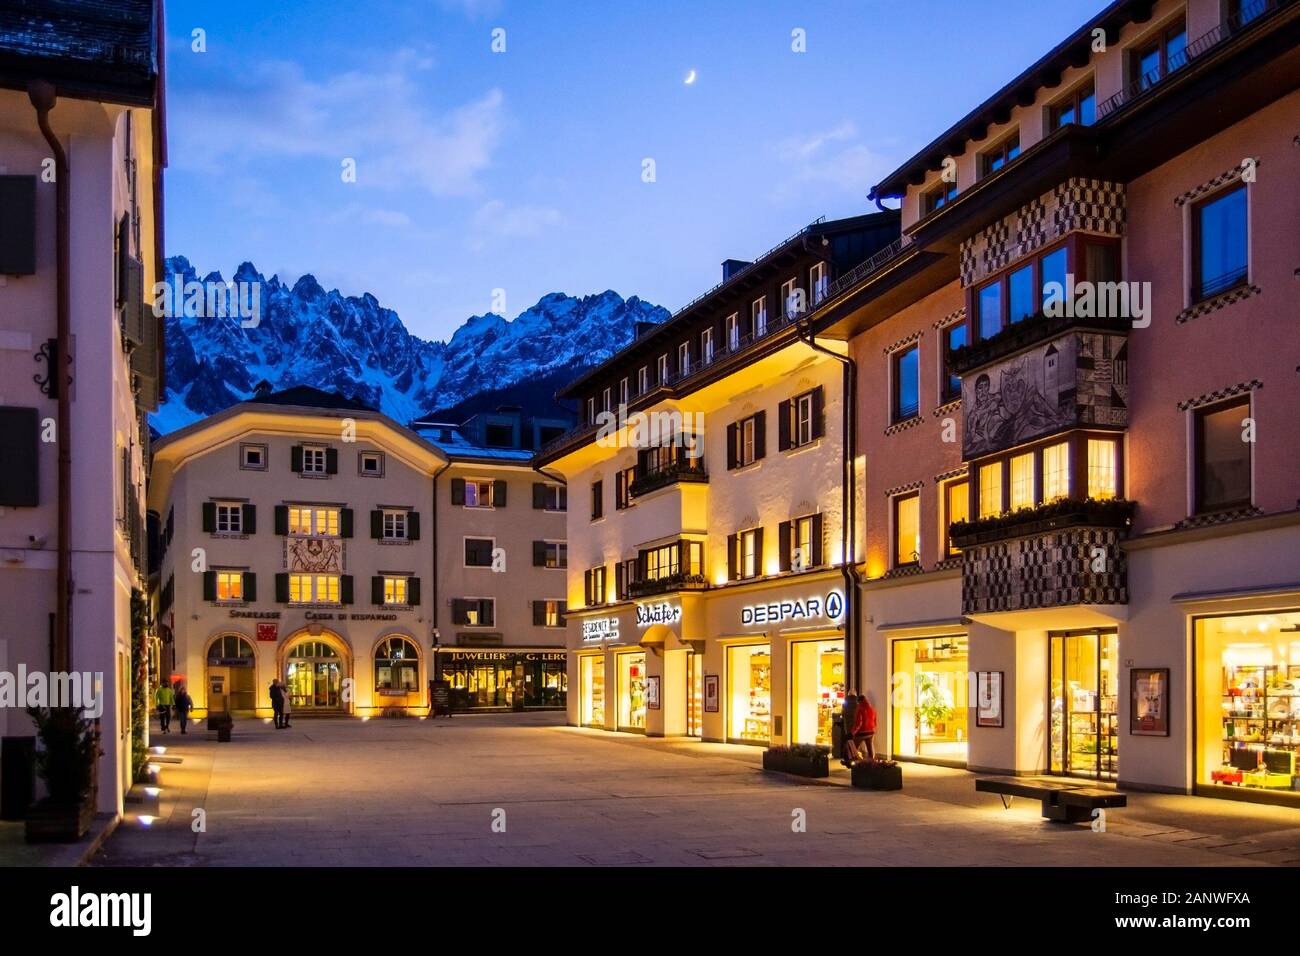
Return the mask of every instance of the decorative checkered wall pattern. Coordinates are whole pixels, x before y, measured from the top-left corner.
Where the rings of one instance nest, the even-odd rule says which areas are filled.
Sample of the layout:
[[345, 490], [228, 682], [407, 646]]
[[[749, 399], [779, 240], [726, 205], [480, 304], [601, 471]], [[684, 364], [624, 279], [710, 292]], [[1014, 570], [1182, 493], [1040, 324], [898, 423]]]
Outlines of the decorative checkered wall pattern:
[[[1119, 546], [1120, 530], [1100, 528], [1075, 528], [1024, 538], [1001, 541], [965, 549], [962, 554], [962, 614], [1028, 610], [1064, 606], [1128, 603], [1126, 555]], [[1102, 572], [1093, 571], [1095, 548], [1101, 548], [1108, 569]]]
[[1075, 177], [1068, 180], [962, 243], [960, 254], [961, 283], [967, 287], [1074, 230], [1123, 237], [1126, 223], [1126, 196], [1123, 184]]

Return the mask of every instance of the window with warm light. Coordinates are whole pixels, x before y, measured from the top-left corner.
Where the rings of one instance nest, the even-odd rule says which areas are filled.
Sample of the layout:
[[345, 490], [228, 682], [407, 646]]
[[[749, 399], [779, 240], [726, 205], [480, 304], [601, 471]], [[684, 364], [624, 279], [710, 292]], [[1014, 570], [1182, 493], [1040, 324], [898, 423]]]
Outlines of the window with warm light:
[[739, 537], [739, 563], [740, 575], [744, 578], [755, 577], [762, 573], [760, 546], [760, 536], [758, 530], [752, 529], [741, 533]]
[[340, 604], [340, 575], [289, 574], [289, 601], [296, 604], [319, 603]]
[[1087, 444], [1088, 498], [1103, 499], [1115, 498], [1118, 494], [1117, 455], [1117, 442], [1110, 439], [1089, 439]]
[[1070, 454], [1068, 441], [1043, 447], [1042, 454], [1043, 490], [1042, 499], [1043, 503], [1049, 503], [1068, 496], [1069, 492], [1069, 468]]
[[384, 595], [383, 604], [388, 605], [408, 605], [408, 579], [404, 576], [385, 576], [383, 581]]
[[218, 601], [242, 601], [244, 594], [242, 571], [216, 571], [216, 595]]
[[951, 557], [960, 554], [960, 549], [952, 544], [950, 536], [950, 528], [954, 523], [967, 521], [969, 517], [969, 482], [965, 479], [947, 483], [944, 487], [944, 492], [946, 556]]
[[894, 566], [899, 567], [916, 564], [920, 562], [920, 534], [919, 493], [896, 497], [894, 509], [895, 541], [894, 554]]
[[1035, 502], [1034, 455], [1029, 453], [1013, 456], [1009, 461], [1010, 475], [1010, 511], [1034, 507]]
[[999, 515], [1002, 511], [1002, 466], [1000, 462], [982, 465], [979, 470], [979, 517], [984, 518]]
[[339, 533], [340, 508], [317, 508], [292, 506], [288, 508], [289, 520], [289, 534], [296, 536], [338, 537]]

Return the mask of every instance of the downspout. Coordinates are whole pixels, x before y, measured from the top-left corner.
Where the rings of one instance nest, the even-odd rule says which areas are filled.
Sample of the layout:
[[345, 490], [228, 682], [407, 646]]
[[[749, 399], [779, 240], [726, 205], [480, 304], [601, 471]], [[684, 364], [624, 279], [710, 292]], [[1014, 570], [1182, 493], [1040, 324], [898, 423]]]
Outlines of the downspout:
[[[801, 339], [811, 348], [840, 361], [843, 371], [842, 389], [844, 410], [842, 418], [843, 422], [842, 511], [841, 529], [842, 549], [842, 572], [845, 590], [846, 688], [854, 688], [858, 681], [859, 642], [858, 637], [858, 600], [860, 579], [858, 573], [855, 553], [856, 503], [856, 446], [855, 423], [857, 368], [854, 360], [849, 355], [841, 355], [817, 343], [811, 323], [803, 318], [796, 327]], [[858, 693], [863, 693], [862, 687], [857, 686]]]
[[70, 226], [70, 187], [67, 155], [49, 123], [49, 113], [58, 102], [55, 87], [47, 81], [33, 79], [28, 85], [29, 98], [36, 112], [38, 125], [53, 154], [56, 180], [56, 361], [51, 380], [57, 389], [57, 579], [54, 637], [51, 669], [55, 672], [70, 672], [72, 667], [71, 617], [72, 613], [71, 525], [71, 474], [70, 385], [71, 381], [69, 244]]
[[[439, 626], [439, 599], [438, 578], [439, 574], [438, 553], [438, 479], [453, 463], [449, 460], [432, 475], [432, 496], [431, 529], [432, 555], [433, 559], [431, 585], [432, 611], [431, 630], [437, 631]], [[435, 644], [433, 649], [434, 667], [434, 680], [441, 680], [441, 663]]]

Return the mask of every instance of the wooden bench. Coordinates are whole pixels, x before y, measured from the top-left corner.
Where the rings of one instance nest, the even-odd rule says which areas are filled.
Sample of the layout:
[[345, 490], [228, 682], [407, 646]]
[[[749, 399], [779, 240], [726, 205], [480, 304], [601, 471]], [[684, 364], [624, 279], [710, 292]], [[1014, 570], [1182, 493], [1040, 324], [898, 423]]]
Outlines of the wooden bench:
[[1127, 806], [1127, 796], [1111, 790], [1088, 787], [1082, 784], [1063, 781], [1048, 781], [1013, 778], [980, 778], [975, 781], [975, 791], [999, 794], [1004, 806], [1009, 808], [1013, 799], [1018, 796], [1041, 801], [1043, 817], [1055, 822], [1072, 823], [1092, 822], [1094, 810]]

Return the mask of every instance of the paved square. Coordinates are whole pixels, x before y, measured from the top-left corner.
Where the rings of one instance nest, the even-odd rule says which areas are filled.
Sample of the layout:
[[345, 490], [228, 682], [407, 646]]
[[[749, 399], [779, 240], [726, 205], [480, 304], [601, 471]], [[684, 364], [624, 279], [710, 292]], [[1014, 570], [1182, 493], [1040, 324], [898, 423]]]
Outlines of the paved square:
[[[131, 812], [95, 860], [96, 865], [458, 865], [729, 866], [808, 865], [1251, 865], [1300, 863], [1300, 820], [1295, 811], [1191, 797], [1131, 794], [1129, 808], [1110, 811], [1105, 833], [1042, 821], [1037, 804], [1019, 800], [1007, 811], [993, 795], [975, 794], [972, 774], [905, 763], [905, 790], [891, 793], [855, 792], [838, 766], [831, 780], [814, 783], [761, 771], [759, 749], [566, 728], [554, 713], [415, 720], [298, 720], [286, 731], [257, 720], [237, 721], [234, 742], [219, 745], [205, 733], [157, 737], [183, 764], [163, 764], [161, 816], [146, 828]], [[205, 832], [194, 832], [195, 810], [203, 810]]]

